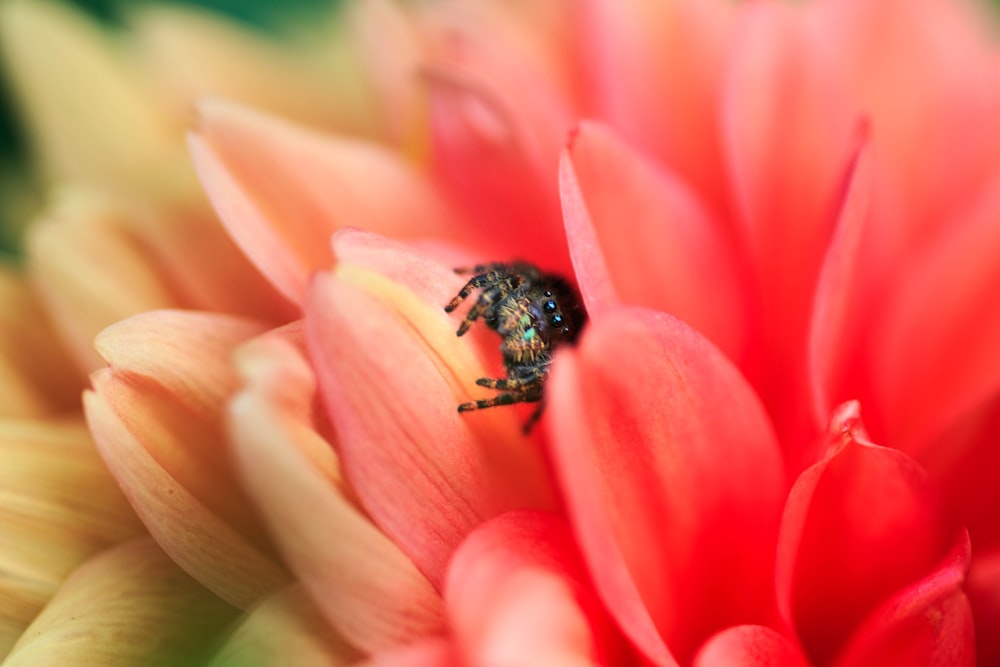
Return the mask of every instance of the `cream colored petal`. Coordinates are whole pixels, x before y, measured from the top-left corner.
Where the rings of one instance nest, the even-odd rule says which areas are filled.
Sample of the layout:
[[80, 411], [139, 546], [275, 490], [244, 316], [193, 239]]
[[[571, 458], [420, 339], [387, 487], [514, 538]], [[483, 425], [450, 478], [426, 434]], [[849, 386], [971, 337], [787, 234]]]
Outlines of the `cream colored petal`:
[[31, 625], [3, 663], [3, 667], [172, 667], [191, 664], [235, 616], [235, 610], [190, 579], [149, 538], [123, 544], [88, 561], [72, 573], [49, 604]]
[[239, 359], [249, 386], [231, 402], [230, 427], [238, 462], [245, 481], [286, 560], [318, 607], [319, 613], [354, 645], [366, 652], [374, 652], [444, 631], [442, 599], [410, 559], [339, 492], [335, 456], [331, 447], [311, 428], [301, 408], [311, 406], [316, 382], [300, 352], [287, 342], [273, 338], [261, 338], [242, 348]]
[[280, 665], [293, 665], [297, 667], [335, 667], [354, 663], [358, 655], [325, 626], [301, 589], [294, 587], [282, 591], [266, 599], [247, 613], [210, 662], [208, 667], [276, 667]]
[[37, 416], [78, 408], [80, 393], [85, 385], [84, 375], [76, 372], [68, 353], [55, 331], [52, 323], [43, 309], [36, 294], [31, 290], [22, 274], [10, 268], [0, 266], [0, 416], [24, 417]]
[[281, 587], [288, 576], [272, 561], [232, 527], [207, 508], [161, 466], [127, 429], [106, 401], [91, 391], [84, 395], [85, 412], [102, 456], [132, 505], [157, 542], [191, 576], [237, 607], [247, 608], [262, 596]]
[[177, 147], [177, 131], [169, 129], [140, 73], [127, 66], [131, 59], [128, 53], [120, 49], [90, 20], [67, 4], [35, 0], [11, 0], [0, 4], [0, 54], [9, 73], [15, 96], [21, 104], [48, 180], [52, 182], [70, 178], [94, 182], [127, 182]]
[[0, 656], [5, 653], [55, 592], [69, 572], [88, 557], [118, 542], [143, 534], [143, 528], [101, 460], [85, 426], [78, 421], [55, 422], [0, 420]]
[[176, 298], [144, 246], [128, 226], [130, 211], [99, 191], [89, 188], [76, 188], [62, 191], [58, 200], [46, 215], [32, 227], [27, 240], [29, 272], [47, 304], [67, 345], [82, 369], [89, 371], [105, 365], [93, 349], [94, 336], [110, 324], [142, 311], [176, 305]]
[[310, 124], [356, 133], [370, 134], [375, 131], [371, 101], [356, 58], [341, 34], [326, 34], [321, 21], [309, 25], [310, 34], [293, 34], [282, 42], [268, 39], [216, 14], [201, 9], [176, 5], [143, 4], [128, 15], [128, 22], [133, 28], [137, 48], [150, 77], [163, 89], [165, 105], [183, 122], [189, 121], [193, 100], [207, 94], [229, 98]]

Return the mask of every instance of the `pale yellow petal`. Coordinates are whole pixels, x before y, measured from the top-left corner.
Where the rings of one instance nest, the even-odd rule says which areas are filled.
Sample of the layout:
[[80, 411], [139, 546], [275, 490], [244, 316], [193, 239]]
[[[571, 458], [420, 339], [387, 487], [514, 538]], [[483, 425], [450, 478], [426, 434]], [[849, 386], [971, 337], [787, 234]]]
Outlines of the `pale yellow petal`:
[[128, 209], [108, 196], [90, 188], [75, 188], [63, 191], [46, 216], [31, 228], [27, 242], [29, 271], [47, 304], [66, 343], [80, 367], [88, 372], [104, 364], [93, 349], [93, 340], [97, 333], [109, 325], [136, 313], [175, 305], [175, 297], [145, 247], [130, 228]]
[[162, 467], [125, 427], [106, 401], [91, 391], [84, 395], [85, 412], [102, 456], [132, 505], [152, 535], [178, 565], [205, 586], [237, 607], [247, 608], [263, 596], [286, 584], [287, 575], [268, 557], [198, 500]]
[[15, 98], [19, 101], [48, 180], [54, 182], [70, 178], [94, 182], [126, 182], [177, 148], [178, 128], [168, 128], [155, 100], [139, 72], [129, 68], [130, 57], [90, 20], [67, 4], [35, 0], [9, 0], [0, 4], [0, 54], [9, 73]]
[[70, 571], [93, 554], [114, 544], [141, 534], [145, 531], [102, 462], [84, 425], [79, 421], [50, 421], [0, 420], [0, 655], [4, 654], [54, 593]]
[[186, 575], [148, 538], [123, 544], [86, 562], [72, 573], [49, 604], [34, 621], [3, 663], [4, 667], [171, 667], [192, 664], [235, 617], [235, 610], [207, 591]]
[[0, 266], [0, 417], [29, 417], [55, 413], [79, 407], [79, 395], [85, 385], [84, 376], [76, 370], [66, 349], [54, 330], [53, 324], [43, 309], [37, 295], [29, 286], [21, 273], [5, 266]]
[[208, 667], [274, 667], [288, 665], [298, 667], [335, 667], [354, 663], [358, 655], [325, 626], [300, 588], [294, 587], [282, 591], [266, 599], [247, 613], [210, 662]]

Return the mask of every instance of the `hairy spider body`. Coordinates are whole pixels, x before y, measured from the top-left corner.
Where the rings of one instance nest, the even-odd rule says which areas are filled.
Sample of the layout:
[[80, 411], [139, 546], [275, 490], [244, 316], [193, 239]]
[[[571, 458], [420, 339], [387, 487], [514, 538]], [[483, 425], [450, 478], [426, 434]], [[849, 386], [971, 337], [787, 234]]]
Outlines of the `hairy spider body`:
[[[479, 378], [476, 384], [503, 392], [491, 398], [460, 404], [457, 411], [463, 412], [516, 403], [542, 401], [544, 384], [548, 374], [554, 350], [561, 344], [574, 342], [586, 319], [579, 296], [573, 286], [560, 276], [544, 273], [531, 264], [517, 262], [485, 264], [465, 269], [456, 269], [456, 273], [473, 276], [445, 308], [445, 312], [452, 312], [477, 289], [481, 293], [458, 328], [457, 335], [463, 336], [479, 318], [503, 338], [500, 346], [506, 373], [506, 378]], [[539, 405], [525, 426], [526, 433], [540, 416], [543, 405]]]

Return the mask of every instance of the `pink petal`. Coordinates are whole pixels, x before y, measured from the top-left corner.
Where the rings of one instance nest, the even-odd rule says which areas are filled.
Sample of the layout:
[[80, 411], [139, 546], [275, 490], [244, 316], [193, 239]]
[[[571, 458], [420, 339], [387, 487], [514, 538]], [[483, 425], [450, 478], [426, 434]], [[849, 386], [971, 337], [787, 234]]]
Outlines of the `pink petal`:
[[357, 667], [461, 667], [462, 663], [452, 642], [443, 638], [430, 638], [414, 644], [400, 647], [374, 655], [368, 660]]
[[832, 56], [820, 50], [817, 26], [806, 21], [802, 5], [783, 3], [752, 3], [744, 6], [736, 41], [728, 63], [722, 101], [722, 140], [736, 201], [737, 214], [761, 291], [763, 349], [759, 366], [766, 370], [756, 382], [784, 443], [796, 443], [815, 435], [823, 426], [811, 420], [811, 406], [805, 402], [809, 395], [806, 341], [815, 283], [835, 220], [834, 199], [842, 187], [844, 168], [853, 157], [851, 135], [856, 123], [855, 109], [847, 107], [841, 86], [833, 74]]
[[[613, 3], [593, 0], [580, 3], [577, 10], [582, 36], [578, 41], [581, 56], [589, 67], [590, 104], [633, 145], [646, 147], [706, 198], [716, 212], [724, 212], [728, 205], [716, 124], [716, 108], [723, 56], [732, 23], [733, 9], [729, 3], [715, 0], [620, 0]], [[654, 62], [656, 75], [649, 75]]]
[[465, 218], [475, 221], [471, 228], [480, 246], [489, 247], [497, 258], [523, 257], [555, 270], [565, 271], [569, 267], [558, 207], [557, 194], [552, 176], [559, 148], [543, 144], [542, 140], [561, 139], [568, 133], [569, 119], [527, 119], [522, 102], [527, 98], [496, 87], [496, 82], [454, 67], [437, 66], [424, 71], [430, 110], [434, 169], [464, 211]]
[[723, 631], [713, 636], [699, 652], [693, 663], [694, 667], [713, 667], [724, 665], [731, 667], [809, 667], [809, 663], [795, 643], [770, 628], [759, 626], [737, 626]]
[[870, 612], [896, 592], [929, 573], [954, 546], [958, 532], [924, 472], [914, 461], [899, 451], [870, 444], [860, 421], [857, 403], [844, 405], [835, 415], [828, 437], [830, 452], [824, 460], [803, 472], [790, 492], [782, 522], [777, 574], [779, 603], [786, 618], [795, 629], [809, 657], [822, 664], [831, 658]]
[[861, 370], [854, 365], [860, 341], [866, 295], [865, 266], [862, 243], [871, 216], [870, 200], [874, 184], [874, 159], [869, 128], [864, 125], [858, 150], [848, 172], [835, 229], [825, 256], [817, 283], [809, 334], [809, 362], [815, 414], [818, 421], [828, 421], [835, 407], [851, 396], [845, 396], [850, 375], [859, 375]]
[[928, 439], [964, 412], [1000, 390], [1000, 315], [994, 306], [996, 287], [1000, 280], [1000, 227], [996, 223], [1000, 210], [1000, 181], [995, 181], [990, 190], [937, 236], [931, 239], [898, 273], [899, 278], [887, 297], [882, 323], [873, 338], [871, 355], [879, 361], [874, 366], [875, 391], [885, 399], [887, 441], [920, 457]]
[[560, 173], [567, 233], [585, 301], [592, 317], [598, 313], [590, 308], [609, 301], [607, 282], [622, 301], [669, 312], [693, 326], [735, 360], [741, 360], [749, 317], [746, 281], [729, 237], [686, 184], [674, 175], [658, 169], [604, 126], [592, 122], [582, 124], [563, 156]]
[[355, 266], [343, 265], [334, 273], [320, 273], [314, 278], [306, 305], [306, 333], [324, 404], [336, 429], [343, 469], [363, 505], [378, 526], [409, 556], [434, 585], [440, 585], [449, 555], [477, 524], [508, 509], [549, 507], [553, 504], [551, 484], [538, 448], [520, 435], [516, 418], [511, 410], [485, 410], [471, 415], [457, 414], [456, 405], [473, 397], [476, 378], [485, 375], [469, 344], [455, 335], [456, 322], [443, 313], [443, 305], [459, 288], [463, 280], [447, 269], [427, 261], [423, 283], [437, 282], [441, 297], [429, 303], [399, 283]]
[[970, 606], [962, 588], [969, 562], [970, 547], [967, 535], [960, 533], [953, 548], [929, 575], [895, 595], [882, 605], [867, 619], [835, 662], [836, 667], [875, 667], [885, 665], [940, 667], [971, 667], [976, 664], [974, 628]]
[[443, 631], [443, 606], [439, 596], [406, 556], [350, 503], [339, 486], [337, 461], [332, 449], [313, 428], [309, 421], [316, 381], [300, 352], [286, 338], [271, 334], [246, 344], [238, 351], [238, 365], [248, 385], [229, 405], [229, 428], [242, 477], [286, 561], [322, 614], [350, 643], [368, 654]]
[[463, 234], [427, 179], [396, 155], [375, 144], [352, 139], [319, 134], [231, 103], [215, 100], [201, 103], [199, 130], [190, 137], [190, 147], [201, 181], [224, 224], [243, 251], [284, 295], [297, 304], [302, 300], [309, 274], [332, 263], [328, 240], [331, 233], [342, 226], [362, 224], [368, 229], [397, 237]]
[[476, 529], [456, 552], [449, 569], [446, 585], [446, 599], [456, 640], [470, 664], [517, 667], [554, 665], [617, 664], [602, 652], [601, 642], [606, 620], [585, 578], [578, 555], [565, 522], [555, 515], [536, 512], [512, 512], [493, 519]]
[[598, 591], [625, 632], [656, 665], [673, 662], [662, 643], [684, 663], [709, 635], [731, 624], [773, 621], [773, 556], [784, 480], [774, 433], [755, 394], [731, 363], [697, 333], [669, 315], [640, 309], [618, 309], [592, 322], [579, 347], [558, 357], [550, 385], [552, 455], [565, 492], [573, 525]]

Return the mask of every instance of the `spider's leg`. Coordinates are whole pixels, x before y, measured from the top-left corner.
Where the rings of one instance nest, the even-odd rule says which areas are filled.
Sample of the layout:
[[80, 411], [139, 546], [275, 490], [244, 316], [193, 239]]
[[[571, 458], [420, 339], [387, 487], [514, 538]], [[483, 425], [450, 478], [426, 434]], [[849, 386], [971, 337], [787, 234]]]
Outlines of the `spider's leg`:
[[526, 435], [528, 435], [540, 418], [544, 410], [546, 405], [545, 401], [540, 400], [537, 406], [522, 427], [522, 432]]
[[532, 402], [540, 400], [540, 394], [536, 397], [531, 394], [520, 392], [503, 393], [488, 399], [482, 399], [471, 402], [463, 403], [458, 406], [458, 412], [465, 412], [483, 409], [493, 407], [510, 405], [525, 402]]
[[514, 289], [522, 283], [524, 279], [519, 276], [500, 271], [493, 271], [477, 275], [470, 279], [462, 288], [459, 292], [445, 307], [445, 312], [449, 313], [455, 310], [474, 290], [487, 287], [492, 285], [501, 286], [505, 281], [509, 285], [508, 289]]

